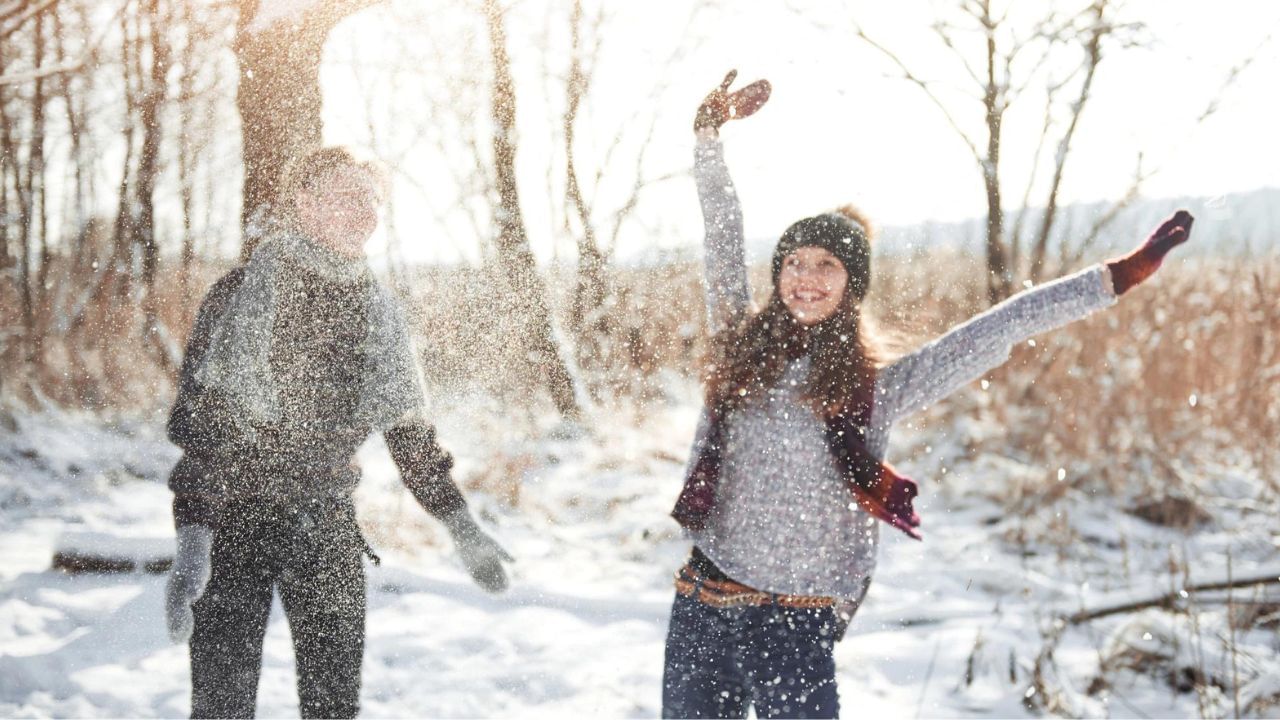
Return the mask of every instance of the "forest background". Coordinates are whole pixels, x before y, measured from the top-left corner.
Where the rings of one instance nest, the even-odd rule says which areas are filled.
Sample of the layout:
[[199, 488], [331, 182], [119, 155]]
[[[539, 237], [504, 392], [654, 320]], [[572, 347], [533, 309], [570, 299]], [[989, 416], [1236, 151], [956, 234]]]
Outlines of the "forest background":
[[[1039, 589], [1079, 613], [1116, 602], [1088, 588], [1172, 588], [1173, 593], [1088, 632], [1050, 612], [1010, 642], [1007, 695], [1028, 712], [1092, 713], [1140, 675], [1152, 698], [1168, 687], [1199, 715], [1265, 713], [1276, 704], [1278, 598], [1264, 584], [1178, 596], [1198, 578], [1261, 576], [1276, 563], [1280, 419], [1280, 176], [1273, 95], [1280, 76], [1280, 8], [1268, 3], [919, 1], [906, 3], [614, 3], [561, 0], [422, 3], [405, 0], [0, 0], [0, 412], [6, 532], [103, 490], [43, 448], [38, 433], [90, 438], [160, 427], [194, 312], [208, 284], [251, 252], [292, 154], [320, 143], [347, 143], [389, 168], [393, 190], [370, 259], [411, 310], [439, 416], [472, 430], [498, 424], [521, 440], [495, 456], [476, 449], [463, 481], [493, 502], [492, 516], [514, 525], [542, 503], [606, 508], [579, 521], [603, 525], [629, 506], [641, 547], [679, 544], [660, 507], [676, 492], [687, 435], [654, 426], [696, 410], [704, 332], [700, 272], [701, 223], [690, 175], [693, 109], [729, 68], [774, 82], [770, 106], [723, 135], [745, 213], [756, 289], [772, 243], [790, 221], [852, 200], [881, 223], [870, 311], [906, 350], [1020, 289], [1106, 258], [1131, 245], [1177, 206], [1198, 216], [1193, 241], [1117, 308], [1018, 349], [1010, 363], [908, 426], [894, 453], [914, 475], [942, 480], [940, 506], [970, 518], [976, 501], [1003, 512], [982, 537], [1028, 573], [1062, 576]], [[373, 535], [410, 553], [431, 539], [378, 521], [372, 498], [363, 513]], [[592, 463], [552, 470], [547, 448], [567, 441]], [[1055, 674], [1054, 648], [1074, 640], [1094, 654]], [[619, 473], [643, 478], [653, 503], [604, 481]], [[954, 665], [972, 688], [984, 641]], [[30, 688], [17, 684], [3, 699], [25, 708]], [[1160, 625], [1168, 642], [1126, 643]], [[33, 476], [67, 494], [31, 495]], [[137, 440], [150, 456], [168, 458], [160, 440]], [[138, 479], [163, 485], [163, 461]], [[539, 501], [546, 476], [559, 473], [556, 489]]]

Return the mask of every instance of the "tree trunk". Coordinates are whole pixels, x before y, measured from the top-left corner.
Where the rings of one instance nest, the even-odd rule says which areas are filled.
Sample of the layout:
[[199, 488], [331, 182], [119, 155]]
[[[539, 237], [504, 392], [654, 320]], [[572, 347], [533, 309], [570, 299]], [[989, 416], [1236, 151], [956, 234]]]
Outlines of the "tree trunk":
[[167, 78], [170, 61], [169, 39], [164, 36], [163, 28], [168, 25], [167, 18], [161, 18], [161, 5], [159, 0], [148, 0], [143, 11], [147, 19], [151, 61], [148, 84], [140, 109], [143, 138], [140, 152], [137, 187], [139, 208], [138, 221], [134, 227], [135, 244], [141, 251], [142, 263], [141, 272], [145, 293], [142, 300], [143, 318], [142, 336], [145, 343], [155, 349], [159, 365], [167, 370], [173, 369], [160, 327], [154, 284], [159, 258], [155, 221], [155, 181], [158, 170], [159, 143], [162, 137], [162, 112], [167, 96]]
[[990, 12], [990, 2], [983, 2], [982, 9], [987, 45], [987, 80], [984, 95], [985, 118], [988, 132], [987, 153], [981, 168], [986, 192], [988, 212], [986, 226], [987, 293], [989, 304], [994, 305], [1010, 294], [1013, 283], [1004, 242], [1004, 221], [999, 174], [999, 166], [1002, 132], [1002, 121], [1004, 96], [996, 78], [996, 23]]
[[[579, 107], [588, 87], [588, 81], [582, 67], [581, 44], [582, 0], [574, 0], [571, 20], [571, 63], [566, 86], [566, 109], [563, 119], [566, 165], [566, 197], [569, 207], [582, 226], [577, 241], [579, 265], [571, 309], [570, 322], [575, 335], [578, 367], [590, 375], [596, 375], [605, 369], [608, 326], [604, 306], [608, 291], [605, 274], [607, 261], [599, 248], [589, 208], [582, 193], [576, 170], [574, 149], [576, 121]], [[597, 382], [589, 380], [586, 384], [595, 401], [601, 399]]]
[[[38, 75], [34, 82], [32, 106], [32, 132], [29, 159], [27, 166], [28, 176], [27, 184], [34, 212], [33, 223], [39, 230], [39, 253], [37, 261], [35, 289], [35, 301], [42, 305], [46, 292], [49, 264], [49, 236], [47, 218], [47, 194], [45, 188], [46, 171], [44, 150], [46, 129], [46, 80]], [[34, 20], [34, 66], [38, 70], [44, 65], [46, 46], [44, 13], [38, 13]], [[33, 339], [33, 353], [38, 355], [40, 338], [38, 333]]]
[[494, 162], [498, 204], [495, 214], [498, 226], [496, 239], [497, 259], [512, 290], [510, 296], [515, 312], [526, 329], [524, 341], [541, 375], [545, 377], [555, 405], [562, 415], [575, 418], [580, 411], [574, 392], [573, 381], [555, 342], [545, 286], [537, 272], [533, 255], [529, 247], [518, 196], [515, 167], [516, 144], [515, 135], [516, 106], [514, 86], [506, 44], [503, 13], [495, 0], [485, 0], [484, 7], [490, 39], [493, 68], [492, 106]]
[[192, 217], [194, 210], [194, 180], [192, 130], [191, 116], [195, 112], [194, 97], [196, 33], [194, 19], [190, 3], [183, 3], [181, 12], [186, 34], [180, 58], [180, 73], [178, 81], [179, 141], [177, 156], [182, 232], [180, 263], [180, 280], [181, 294], [184, 311], [191, 305], [190, 273], [195, 254]]
[[[3, 155], [4, 162], [0, 164], [0, 216], [11, 217], [14, 213], [10, 206], [14, 199], [18, 199], [20, 171], [16, 145], [13, 136], [11, 119], [8, 112], [7, 86], [0, 85], [0, 151]], [[6, 270], [18, 263], [9, 253], [14, 252], [21, 253], [20, 246], [11, 251], [11, 242], [16, 240], [12, 234], [14, 224], [6, 220], [0, 223], [0, 270]], [[4, 55], [5, 42], [0, 42], [0, 67], [4, 66], [6, 59]]]
[[159, 145], [162, 135], [161, 113], [167, 94], [167, 77], [169, 65], [169, 45], [162, 31], [165, 24], [160, 17], [160, 0], [148, 0], [145, 11], [147, 17], [151, 50], [151, 66], [147, 91], [141, 103], [140, 114], [143, 136], [140, 152], [137, 186], [139, 211], [138, 220], [133, 229], [136, 243], [142, 254], [142, 280], [149, 294], [153, 286], [158, 263], [158, 248], [155, 225], [155, 180], [158, 170]]
[[260, 29], [253, 24], [260, 5], [259, 0], [240, 0], [240, 14], [236, 32], [235, 52], [240, 70], [237, 105], [242, 121], [242, 146], [244, 166], [241, 261], [247, 260], [261, 238], [261, 221], [273, 214], [291, 161], [322, 144], [321, 94], [319, 73], [325, 39], [336, 24], [352, 13], [372, 4], [376, 0], [328, 0], [318, 3], [295, 21], [283, 20]]
[[[15, 172], [15, 192], [18, 204], [17, 219], [18, 223], [19, 261], [19, 286], [22, 308], [22, 317], [26, 343], [34, 342], [35, 306], [32, 290], [33, 254], [32, 228], [34, 220], [34, 194], [32, 184], [34, 176], [29, 167], [33, 161], [34, 140], [30, 140], [26, 161], [22, 169]], [[12, 152], [6, 152], [16, 167], [18, 160], [17, 147], [10, 136], [9, 141]]]
[[[60, 88], [68, 129], [70, 145], [69, 158], [73, 166], [74, 197], [72, 207], [72, 225], [78, 233], [83, 233], [88, 219], [88, 208], [87, 191], [85, 179], [89, 174], [83, 148], [83, 129], [85, 125], [83, 115], [83, 99], [89, 95], [88, 91], [76, 92], [73, 88], [72, 82], [78, 73], [62, 73]], [[55, 47], [58, 65], [64, 64], [70, 61], [66, 49], [66, 37], [69, 31], [62, 20], [62, 13], [53, 14]], [[80, 262], [78, 253], [75, 258], [75, 262]]]
[[[10, 239], [10, 223], [7, 219], [9, 212], [9, 145], [8, 138], [9, 132], [7, 115], [4, 111], [4, 104], [6, 100], [2, 91], [0, 91], [0, 153], [4, 153], [5, 162], [0, 165], [0, 217], [7, 218], [0, 222], [0, 275], [7, 271], [11, 264], [9, 247]], [[4, 56], [0, 53], [0, 64]]]
[[[127, 295], [131, 285], [132, 259], [132, 228], [134, 220], [130, 200], [133, 190], [133, 161], [135, 150], [135, 114], [136, 100], [134, 60], [139, 51], [129, 30], [128, 13], [121, 13], [121, 67], [125, 105], [122, 126], [125, 147], [118, 190], [116, 212], [112, 231], [109, 271], [102, 275], [100, 291], [105, 293], [112, 279], [116, 284], [116, 295], [121, 298]], [[94, 305], [99, 301], [99, 292], [95, 292]]]

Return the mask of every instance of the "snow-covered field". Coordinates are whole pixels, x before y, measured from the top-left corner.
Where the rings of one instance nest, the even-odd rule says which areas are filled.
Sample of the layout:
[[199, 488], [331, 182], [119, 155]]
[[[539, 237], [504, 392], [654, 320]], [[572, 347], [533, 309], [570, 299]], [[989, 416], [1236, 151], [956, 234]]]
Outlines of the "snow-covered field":
[[[964, 435], [982, 430], [959, 425], [948, 434], [902, 427], [893, 454], [922, 484], [923, 544], [885, 532], [879, 571], [866, 603], [836, 653], [844, 714], [849, 717], [1026, 716], [1037, 691], [1067, 713], [1121, 716], [1232, 715], [1237, 687], [1247, 715], [1280, 712], [1260, 699], [1280, 690], [1275, 624], [1229, 638], [1223, 594], [1207, 596], [1192, 628], [1188, 616], [1153, 610], [1101, 620], [1066, 631], [1050, 660], [1035, 664], [1057, 615], [1116, 595], [1173, 587], [1172, 564], [1221, 575], [1229, 551], [1238, 575], [1276, 559], [1274, 510], [1251, 508], [1247, 480], [1224, 471], [1212, 486], [1214, 520], [1193, 535], [1156, 527], [1120, 511], [1112, 499], [1065, 494], [1051, 506], [1012, 514], [1002, 495], [1017, 477], [1030, 484], [1057, 482], [1054, 473], [992, 454], [972, 457], [964, 453]], [[570, 716], [651, 717], [659, 714], [663, 639], [671, 595], [670, 577], [688, 549], [667, 514], [676, 494], [697, 411], [690, 399], [659, 410], [600, 412], [577, 434], [548, 422], [513, 431], [512, 410], [470, 399], [439, 418], [444, 442], [459, 457], [458, 476], [475, 510], [516, 558], [511, 591], [492, 597], [475, 588], [453, 558], [447, 535], [404, 492], [382, 444], [373, 439], [360, 452], [366, 479], [357, 493], [362, 523], [384, 563], [370, 569], [370, 605], [362, 703], [365, 716]], [[0, 717], [181, 716], [190, 710], [187, 649], [167, 642], [162, 615], [163, 575], [68, 575], [49, 569], [54, 548], [90, 539], [166, 549], [172, 538], [166, 475], [178, 452], [164, 440], [160, 419], [114, 422], [48, 411], [17, 416], [17, 431], [0, 433]], [[268, 634], [257, 709], [262, 716], [297, 716], [292, 654], [287, 626], [277, 605]], [[1169, 677], [1184, 668], [1216, 681], [1176, 690]], [[1276, 603], [1276, 591], [1237, 590], [1233, 600]]]

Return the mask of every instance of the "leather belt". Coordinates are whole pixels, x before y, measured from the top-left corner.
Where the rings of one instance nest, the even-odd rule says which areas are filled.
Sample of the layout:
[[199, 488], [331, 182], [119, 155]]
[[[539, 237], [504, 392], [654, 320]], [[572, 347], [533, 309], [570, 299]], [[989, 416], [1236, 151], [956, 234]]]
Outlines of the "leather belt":
[[677, 593], [714, 607], [725, 608], [733, 607], [773, 605], [784, 607], [815, 609], [835, 607], [836, 599], [828, 596], [815, 596], [783, 594], [760, 591], [732, 580], [718, 581], [705, 578], [697, 574], [687, 563], [675, 574], [675, 585]]

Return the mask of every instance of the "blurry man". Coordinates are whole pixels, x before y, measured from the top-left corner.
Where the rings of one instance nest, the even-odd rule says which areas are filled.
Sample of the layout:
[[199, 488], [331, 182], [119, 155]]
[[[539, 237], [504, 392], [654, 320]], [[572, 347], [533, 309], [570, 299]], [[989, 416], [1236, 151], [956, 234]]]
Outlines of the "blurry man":
[[395, 299], [371, 274], [362, 250], [377, 226], [384, 179], [376, 167], [359, 161], [344, 147], [317, 150], [297, 161], [284, 196], [284, 216], [247, 263], [218, 280], [203, 301], [183, 361], [178, 396], [169, 421], [169, 436], [184, 452], [170, 479], [177, 536], [177, 557], [167, 585], [166, 608], [170, 634], [177, 643], [190, 639], [193, 717], [250, 717], [254, 714], [264, 638], [274, 589], [279, 591], [294, 641], [301, 712], [304, 717], [353, 717], [358, 712], [366, 607], [363, 555], [376, 559], [358, 529], [351, 493], [361, 478], [353, 456], [371, 432], [382, 431], [404, 482], [421, 505], [446, 525], [470, 574], [486, 591], [501, 591], [507, 585], [502, 561], [511, 558], [475, 524], [450, 474], [452, 462], [424, 417], [424, 396], [404, 314]]

